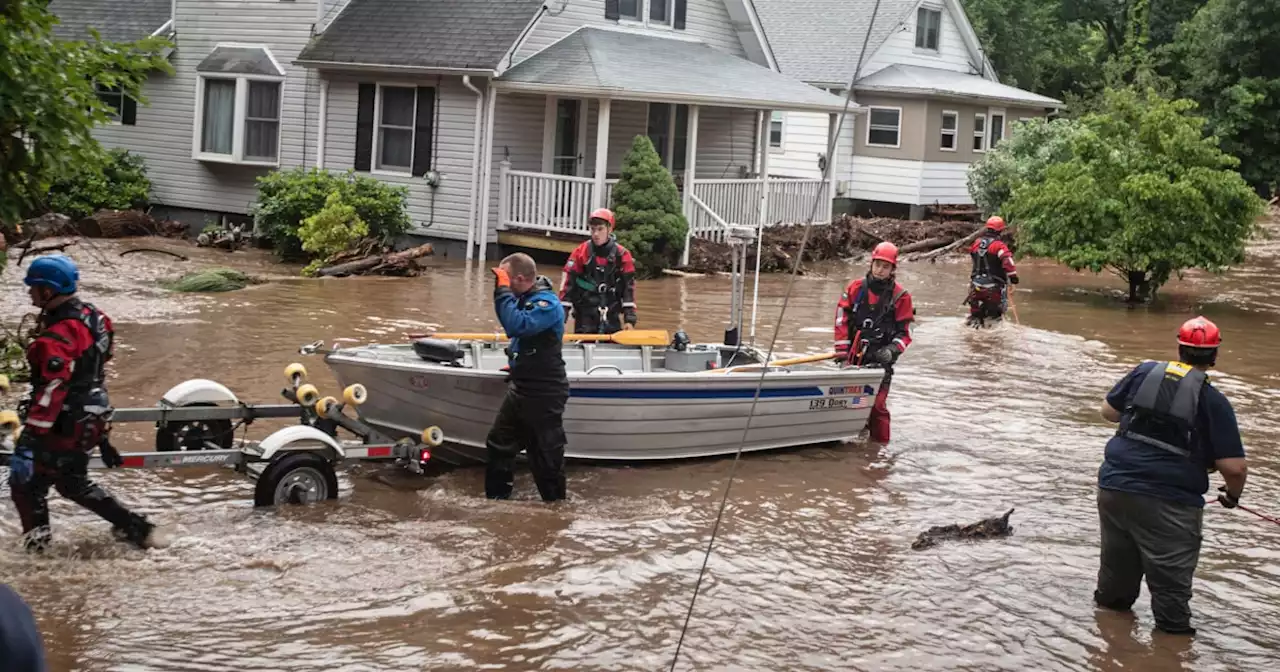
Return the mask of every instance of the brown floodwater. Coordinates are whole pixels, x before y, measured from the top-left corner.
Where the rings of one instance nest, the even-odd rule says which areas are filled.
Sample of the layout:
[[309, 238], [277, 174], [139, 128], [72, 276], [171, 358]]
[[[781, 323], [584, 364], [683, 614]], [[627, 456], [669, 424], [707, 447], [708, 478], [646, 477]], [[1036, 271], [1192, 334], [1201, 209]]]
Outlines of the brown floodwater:
[[[1111, 428], [1096, 413], [1107, 388], [1140, 359], [1170, 357], [1178, 324], [1201, 311], [1220, 325], [1226, 338], [1214, 380], [1236, 407], [1252, 466], [1244, 502], [1280, 515], [1280, 338], [1280, 243], [1255, 244], [1244, 267], [1220, 277], [1193, 274], [1166, 287], [1157, 306], [1128, 309], [1108, 296], [1119, 281], [1026, 262], [1014, 301], [1020, 322], [978, 332], [962, 324], [966, 263], [904, 264], [899, 278], [914, 294], [920, 318], [890, 395], [894, 440], [885, 448], [856, 443], [744, 456], [677, 667], [684, 670], [1280, 670], [1280, 527], [1237, 510], [1208, 507], [1193, 606], [1199, 633], [1193, 640], [1154, 633], [1145, 587], [1134, 617], [1098, 612], [1090, 602], [1099, 559], [1094, 479]], [[570, 466], [570, 501], [553, 507], [538, 502], [527, 472], [517, 475], [517, 500], [497, 503], [483, 499], [481, 471], [460, 469], [430, 480], [365, 464], [341, 475], [342, 499], [316, 506], [253, 510], [251, 483], [222, 468], [99, 473], [101, 483], [146, 514], [176, 525], [181, 536], [171, 548], [144, 553], [113, 542], [107, 524], [54, 495], [55, 550], [47, 557], [30, 558], [14, 548], [20, 528], [2, 487], [0, 578], [27, 598], [38, 618], [53, 670], [668, 670], [732, 459], [640, 466]], [[304, 342], [393, 340], [437, 324], [460, 330], [493, 327], [490, 273], [456, 260], [433, 259], [424, 277], [302, 280], [258, 251], [228, 255], [168, 241], [85, 241], [69, 250], [83, 267], [83, 294], [113, 316], [120, 336], [111, 387], [116, 406], [153, 405], [169, 387], [194, 376], [219, 380], [248, 401], [278, 403], [284, 365], [302, 359], [324, 394], [339, 391], [321, 361], [295, 354]], [[642, 327], [685, 329], [696, 340], [720, 341], [728, 317], [730, 282], [726, 277], [660, 278], [637, 288]], [[834, 306], [844, 283], [863, 266], [831, 262], [798, 279], [777, 340], [780, 354], [829, 348]], [[175, 295], [156, 288], [155, 280], [217, 263], [280, 279], [231, 294]], [[913, 537], [931, 525], [973, 521], [1012, 509], [1015, 532], [1007, 538], [910, 550]], [[788, 279], [780, 275], [761, 278], [758, 339], [770, 339]], [[18, 267], [4, 271], [0, 306], [9, 325], [28, 310]], [[124, 450], [151, 450], [149, 428], [121, 425], [115, 431]], [[142, 244], [180, 250], [193, 260], [118, 252]], [[247, 433], [261, 439], [271, 427], [262, 423]]]

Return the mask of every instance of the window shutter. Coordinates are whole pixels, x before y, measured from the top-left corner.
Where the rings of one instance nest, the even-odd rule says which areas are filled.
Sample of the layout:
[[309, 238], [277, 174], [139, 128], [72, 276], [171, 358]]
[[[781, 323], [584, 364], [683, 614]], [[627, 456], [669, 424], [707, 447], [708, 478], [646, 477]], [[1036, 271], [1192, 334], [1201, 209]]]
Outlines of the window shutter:
[[371, 83], [360, 83], [359, 88], [354, 168], [358, 171], [370, 172], [372, 162], [374, 116], [376, 85]]
[[417, 94], [414, 148], [411, 172], [413, 177], [422, 177], [431, 167], [435, 89], [430, 87], [417, 87]]
[[687, 0], [674, 0], [674, 8], [673, 27], [678, 30], [682, 30], [686, 29]]
[[126, 96], [122, 96], [121, 123], [124, 125], [136, 126], [136, 101], [130, 97]]
[[620, 17], [620, 5], [619, 0], [605, 0], [605, 18], [611, 20], [618, 20]]

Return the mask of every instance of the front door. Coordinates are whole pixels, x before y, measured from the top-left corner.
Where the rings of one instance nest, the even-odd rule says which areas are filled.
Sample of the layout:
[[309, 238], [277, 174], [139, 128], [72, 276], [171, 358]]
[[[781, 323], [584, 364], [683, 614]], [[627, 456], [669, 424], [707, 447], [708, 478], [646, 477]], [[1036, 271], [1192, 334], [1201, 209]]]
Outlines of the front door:
[[579, 126], [581, 118], [581, 101], [573, 99], [558, 99], [557, 104], [553, 158], [553, 172], [560, 175], [581, 176], [582, 160], [579, 144]]

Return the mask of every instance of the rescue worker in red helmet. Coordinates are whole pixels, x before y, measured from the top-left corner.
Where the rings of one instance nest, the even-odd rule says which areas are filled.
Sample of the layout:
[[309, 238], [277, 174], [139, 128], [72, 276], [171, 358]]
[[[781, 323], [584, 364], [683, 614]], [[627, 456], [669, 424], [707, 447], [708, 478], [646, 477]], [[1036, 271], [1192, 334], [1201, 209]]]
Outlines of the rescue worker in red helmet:
[[110, 410], [105, 383], [105, 366], [113, 354], [114, 331], [109, 317], [77, 296], [78, 269], [72, 260], [64, 255], [48, 255], [31, 262], [24, 281], [33, 304], [40, 309], [41, 332], [26, 349], [32, 383], [30, 398], [18, 408], [24, 424], [10, 464], [10, 494], [18, 511], [28, 550], [43, 551], [51, 540], [47, 494], [51, 485], [62, 495], [113, 523], [115, 534], [142, 548], [162, 547], [168, 544], [167, 534], [157, 534], [157, 528], [144, 517], [130, 511], [88, 477], [89, 452], [100, 447], [103, 461], [110, 467], [122, 466], [121, 457], [107, 440], [107, 415]]
[[615, 218], [613, 212], [606, 208], [598, 208], [590, 214], [588, 223], [590, 238], [575, 249], [564, 266], [560, 291], [560, 298], [567, 320], [571, 311], [575, 322], [575, 333], [599, 333], [610, 334], [625, 329], [633, 329], [637, 322], [635, 295], [635, 265], [631, 253], [617, 241], [613, 233]]
[[1008, 305], [1008, 284], [1018, 284], [1019, 280], [1011, 251], [1001, 237], [1005, 229], [1005, 222], [1000, 216], [992, 216], [987, 221], [984, 230], [971, 246], [972, 267], [969, 293], [965, 301], [971, 309], [966, 323], [975, 327], [984, 325], [986, 320], [1002, 319]]
[[1101, 527], [1101, 559], [1094, 599], [1098, 607], [1127, 612], [1139, 596], [1141, 582], [1145, 573], [1156, 627], [1170, 634], [1194, 634], [1189, 603], [1200, 549], [1204, 494], [1210, 487], [1208, 472], [1218, 470], [1225, 477], [1217, 501], [1229, 509], [1237, 506], [1246, 482], [1247, 464], [1234, 410], [1224, 395], [1208, 381], [1207, 370], [1215, 364], [1221, 339], [1218, 327], [1202, 316], [1185, 321], [1178, 333], [1178, 360], [1142, 362], [1115, 385], [1100, 407], [1103, 418], [1120, 426], [1108, 443], [1098, 475], [1097, 501]]
[[881, 443], [890, 441], [890, 413], [887, 407], [887, 398], [893, 373], [893, 365], [911, 343], [910, 327], [915, 315], [911, 296], [895, 279], [899, 248], [889, 242], [883, 242], [874, 247], [869, 270], [865, 277], [850, 281], [838, 303], [835, 319], [835, 349], [843, 365], [882, 366], [886, 372], [874, 402], [868, 423], [871, 440]]

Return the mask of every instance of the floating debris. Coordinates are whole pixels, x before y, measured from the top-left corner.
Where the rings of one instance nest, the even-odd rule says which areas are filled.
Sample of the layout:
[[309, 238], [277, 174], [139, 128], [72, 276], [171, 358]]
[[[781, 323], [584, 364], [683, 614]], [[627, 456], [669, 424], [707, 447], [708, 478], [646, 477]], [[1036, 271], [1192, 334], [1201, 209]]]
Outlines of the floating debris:
[[251, 284], [259, 284], [261, 281], [255, 279], [238, 270], [227, 268], [212, 268], [185, 274], [176, 280], [160, 282], [161, 286], [172, 291], [183, 292], [223, 292], [239, 290]]
[[1010, 515], [1016, 510], [1012, 508], [1002, 516], [995, 516], [964, 526], [953, 524], [942, 526], [935, 526], [920, 534], [912, 545], [912, 550], [920, 550], [934, 546], [941, 540], [954, 539], [986, 539], [1009, 536], [1012, 532], [1012, 528], [1009, 523]]

